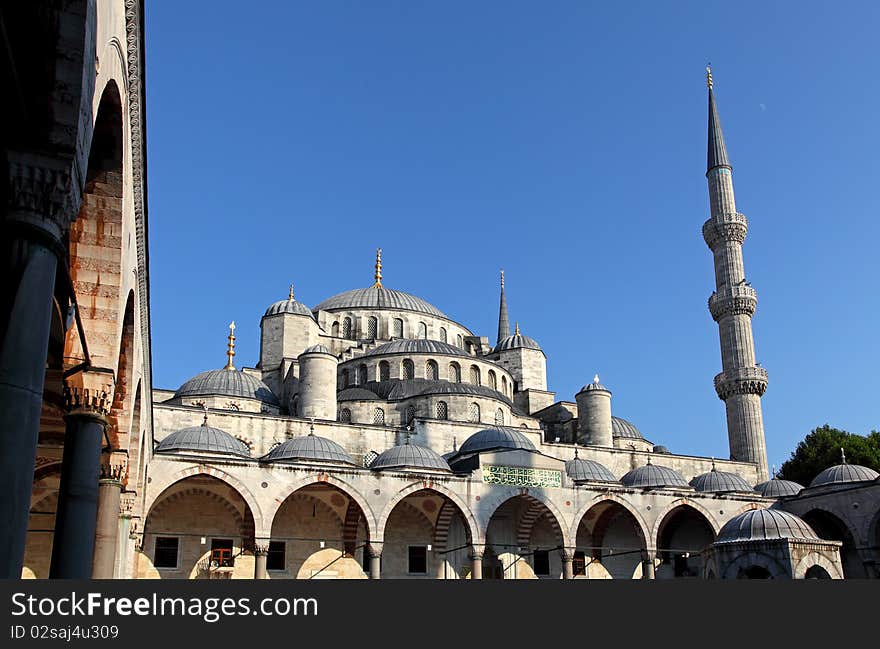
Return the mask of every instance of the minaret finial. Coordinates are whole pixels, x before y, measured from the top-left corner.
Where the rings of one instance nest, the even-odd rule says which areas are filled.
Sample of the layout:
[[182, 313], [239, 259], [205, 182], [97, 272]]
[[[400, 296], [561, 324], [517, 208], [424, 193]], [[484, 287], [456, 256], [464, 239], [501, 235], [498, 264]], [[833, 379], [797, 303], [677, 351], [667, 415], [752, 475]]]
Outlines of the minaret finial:
[[841, 457], [841, 463], [843, 464], [847, 464], [844, 448], [841, 447], [840, 449]]
[[711, 71], [711, 67], [707, 65], [707, 83], [709, 91], [708, 122], [708, 144], [707, 167], [707, 174], [717, 167], [725, 167], [730, 169], [731, 167], [724, 140], [713, 91], [713, 84]]
[[289, 289], [289, 293], [288, 300], [290, 301], [294, 301], [294, 285], [290, 283]]
[[500, 301], [498, 327], [498, 335], [496, 344], [500, 344], [502, 340], [510, 336], [509, 318], [505, 294], [505, 289], [504, 270], [500, 269]]
[[372, 288], [382, 288], [382, 261], [381, 257], [382, 249], [378, 247], [376, 251], [376, 256], [374, 278], [374, 283]]
[[713, 87], [713, 81], [711, 67], [711, 63], [707, 63], [706, 70], [706, 76], [707, 86], [710, 91]]
[[234, 333], [235, 327], [235, 323], [233, 320], [229, 326], [228, 346], [227, 353], [227, 364], [225, 369], [230, 370], [234, 370], [236, 369], [233, 362], [233, 358], [235, 355], [234, 346], [235, 348], [235, 337]]
[[502, 268], [500, 271], [500, 285], [502, 289], [504, 288], [505, 284], [504, 274], [504, 270]]

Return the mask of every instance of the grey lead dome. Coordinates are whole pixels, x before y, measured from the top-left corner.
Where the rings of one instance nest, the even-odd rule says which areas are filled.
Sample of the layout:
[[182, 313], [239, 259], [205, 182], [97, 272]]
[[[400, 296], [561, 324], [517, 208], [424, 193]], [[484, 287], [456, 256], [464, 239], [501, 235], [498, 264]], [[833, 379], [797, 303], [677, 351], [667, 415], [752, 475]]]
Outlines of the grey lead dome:
[[369, 465], [369, 469], [379, 471], [392, 469], [428, 471], [435, 471], [451, 473], [451, 469], [447, 461], [437, 453], [428, 448], [408, 443], [393, 447], [383, 452]]
[[381, 345], [365, 353], [364, 356], [375, 356], [391, 354], [431, 354], [465, 356], [470, 356], [462, 349], [450, 344], [439, 341], [427, 339], [404, 339], [406, 338], [392, 341]]
[[618, 417], [612, 416], [612, 437], [617, 438], [644, 439], [644, 437], [636, 426], [630, 422], [624, 419]]
[[254, 399], [275, 406], [279, 406], [279, 400], [266, 384], [257, 378], [238, 370], [219, 369], [203, 372], [188, 380], [175, 392], [174, 398], [221, 395], [240, 398]]
[[625, 486], [636, 488], [660, 488], [664, 487], [685, 488], [690, 488], [689, 484], [681, 474], [671, 468], [659, 465], [648, 464], [643, 466], [635, 468], [624, 475], [619, 481]]
[[269, 316], [283, 314], [289, 314], [306, 316], [313, 319], [315, 318], [312, 312], [305, 304], [292, 299], [286, 299], [274, 303], [268, 307], [264, 314], [264, 317]]
[[748, 511], [734, 517], [723, 526], [718, 535], [716, 543], [758, 540], [789, 539], [820, 540], [815, 532], [807, 523], [797, 516], [785, 511], [774, 509], [758, 509]]
[[519, 449], [531, 451], [535, 450], [533, 443], [522, 433], [515, 429], [507, 427], [494, 427], [481, 430], [469, 437], [458, 450], [458, 454], [475, 453], [499, 449]]
[[355, 289], [338, 294], [327, 299], [314, 307], [313, 312], [360, 308], [373, 309], [394, 309], [411, 311], [448, 319], [444, 313], [426, 301], [413, 295], [379, 286], [374, 286], [369, 288]]
[[690, 481], [690, 485], [700, 492], [713, 493], [723, 493], [740, 492], [749, 493], [754, 491], [750, 484], [737, 474], [731, 472], [719, 471], [714, 468], [710, 471], [699, 475], [695, 477]]
[[880, 474], [869, 467], [853, 464], [844, 463], [827, 468], [814, 478], [809, 487], [814, 487], [832, 484], [836, 484], [867, 481], [871, 481], [880, 477]]
[[503, 338], [495, 347], [492, 351], [496, 352], [513, 349], [522, 348], [543, 351], [537, 341], [530, 337], [517, 333]]
[[755, 491], [759, 492], [764, 498], [777, 498], [796, 495], [803, 490], [803, 486], [796, 482], [773, 477], [775, 478], [761, 483], [755, 486]]
[[315, 435], [306, 435], [287, 440], [269, 451], [261, 460], [265, 462], [315, 462], [354, 465], [354, 461], [348, 453], [337, 443], [326, 438]]
[[606, 483], [613, 482], [617, 482], [617, 480], [610, 470], [600, 463], [593, 460], [576, 457], [573, 459], [565, 462], [566, 473], [575, 483], [594, 482], [601, 482]]
[[250, 451], [247, 445], [223, 430], [204, 425], [185, 428], [174, 432], [163, 439], [156, 448], [157, 453], [193, 452], [200, 453], [216, 453], [234, 455], [244, 457], [250, 457]]

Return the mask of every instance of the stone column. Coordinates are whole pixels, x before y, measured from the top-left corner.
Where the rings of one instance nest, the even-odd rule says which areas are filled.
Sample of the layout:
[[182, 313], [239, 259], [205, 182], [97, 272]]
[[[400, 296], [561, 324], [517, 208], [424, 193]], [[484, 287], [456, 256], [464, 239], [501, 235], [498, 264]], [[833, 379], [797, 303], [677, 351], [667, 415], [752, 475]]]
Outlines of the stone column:
[[107, 393], [87, 389], [65, 388], [65, 397], [69, 410], [65, 417], [66, 427], [53, 546], [50, 568], [50, 578], [88, 579], [92, 574], [92, 563], [95, 547], [95, 536], [97, 516], [101, 451], [107, 421], [106, 416], [110, 402]]
[[480, 545], [472, 545], [470, 556], [471, 562], [471, 580], [482, 580], [482, 562], [484, 550], [484, 546]]
[[133, 501], [136, 493], [132, 491], [123, 491], [121, 495], [120, 515], [118, 525], [117, 548], [114, 572], [114, 578], [119, 579], [131, 578], [131, 575], [126, 574], [131, 545], [132, 545], [130, 537], [131, 531], [131, 524]]
[[100, 478], [98, 484], [98, 499], [92, 574], [92, 579], [110, 579], [114, 577], [120, 521], [121, 496], [126, 467], [126, 453], [115, 453], [105, 457], [100, 468]]
[[369, 543], [365, 549], [369, 552], [369, 579], [381, 579], [381, 564], [382, 544], [378, 543], [377, 544]]
[[254, 568], [254, 579], [268, 579], [267, 566], [267, 558], [269, 546], [269, 539], [257, 539], [254, 549], [254, 555], [255, 559]]
[[569, 580], [574, 578], [573, 560], [574, 556], [574, 550], [569, 548], [564, 548], [560, 553], [563, 566], [563, 579]]
[[654, 558], [656, 554], [655, 550], [650, 549], [642, 553], [642, 562], [643, 574], [642, 579], [655, 579], [655, 571]]

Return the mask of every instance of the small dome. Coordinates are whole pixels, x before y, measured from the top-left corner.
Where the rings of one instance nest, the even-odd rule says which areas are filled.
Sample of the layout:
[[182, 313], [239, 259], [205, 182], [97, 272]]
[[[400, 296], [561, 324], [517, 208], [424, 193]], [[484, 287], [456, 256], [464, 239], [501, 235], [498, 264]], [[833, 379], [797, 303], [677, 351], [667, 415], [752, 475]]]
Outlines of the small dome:
[[434, 306], [422, 299], [410, 294], [380, 286], [373, 286], [368, 288], [356, 289], [344, 292], [331, 297], [314, 307], [313, 311], [317, 312], [322, 310], [329, 311], [347, 309], [389, 309], [413, 311], [441, 318], [448, 319], [446, 315]]
[[407, 443], [395, 446], [381, 453], [368, 467], [372, 470], [389, 470], [393, 469], [440, 472], [450, 473], [451, 469], [447, 461], [435, 451], [422, 446]]
[[745, 512], [734, 517], [723, 526], [718, 535], [716, 543], [757, 540], [767, 540], [791, 538], [815, 541], [820, 539], [807, 523], [797, 516], [788, 512], [776, 509], [757, 509]]
[[345, 388], [337, 394], [337, 402], [350, 401], [373, 400], [380, 400], [379, 396], [370, 390], [360, 387]]
[[314, 320], [314, 316], [311, 310], [305, 305], [291, 298], [273, 303], [267, 308], [263, 317], [284, 314], [289, 314], [306, 316]]
[[502, 351], [522, 348], [542, 351], [538, 342], [533, 338], [520, 334], [518, 327], [514, 335], [508, 336], [499, 341], [492, 351], [493, 353]]
[[458, 454], [476, 453], [499, 449], [519, 449], [531, 451], [535, 450], [534, 445], [524, 434], [513, 428], [505, 427], [494, 427], [481, 430], [469, 437], [459, 448]]
[[299, 355], [301, 356], [307, 354], [327, 354], [333, 356], [335, 356], [330, 350], [329, 348], [322, 344], [317, 344], [306, 349]]
[[575, 483], [590, 482], [618, 482], [613, 474], [603, 465], [593, 460], [580, 458], [576, 456], [573, 460], [566, 461], [565, 465], [566, 473]]
[[268, 386], [259, 379], [251, 375], [235, 369], [218, 369], [201, 373], [186, 381], [175, 393], [174, 399], [204, 396], [215, 396], [219, 395], [237, 398], [255, 399], [267, 404], [275, 406], [279, 405], [278, 399]]
[[671, 454], [670, 450], [665, 446], [663, 445], [656, 445], [652, 447], [652, 452], [658, 454]]
[[618, 417], [612, 416], [612, 436], [615, 438], [619, 438], [638, 439], [643, 440], [644, 438], [638, 428], [630, 422], [624, 419]]
[[661, 488], [663, 487], [690, 488], [690, 486], [682, 475], [673, 469], [659, 465], [654, 465], [650, 463], [644, 466], [638, 467], [630, 471], [623, 476], [620, 481], [624, 486], [636, 488]]
[[246, 457], [250, 457], [250, 451], [247, 445], [223, 430], [208, 426], [206, 423], [199, 426], [185, 428], [174, 432], [165, 437], [156, 448], [156, 452], [161, 453], [189, 452], [202, 453], [218, 453]]
[[270, 450], [261, 460], [265, 462], [316, 462], [355, 465], [354, 461], [346, 451], [337, 443], [326, 438], [310, 434], [287, 440]]
[[[578, 393], [579, 394], [583, 392], [594, 391], [601, 391], [610, 392], [605, 386], [600, 383], [598, 374], [596, 374], [592, 382], [584, 385]], [[614, 417], [612, 417], [612, 435], [613, 433]]]
[[375, 356], [391, 354], [435, 354], [446, 355], [469, 356], [469, 354], [462, 349], [453, 345], [439, 341], [427, 339], [399, 339], [381, 345], [367, 352], [364, 356]]
[[880, 475], [877, 471], [865, 466], [844, 463], [827, 468], [814, 478], [810, 485], [812, 487], [834, 484], [869, 481], [877, 479]]
[[776, 498], [797, 495], [804, 487], [798, 483], [774, 477], [773, 479], [766, 481], [755, 486], [754, 490], [758, 492], [765, 498]]
[[690, 483], [698, 492], [713, 493], [746, 492], [746, 493], [753, 492], [753, 488], [740, 476], [734, 473], [723, 471], [719, 471], [713, 467], [711, 471], [701, 474], [693, 478]]

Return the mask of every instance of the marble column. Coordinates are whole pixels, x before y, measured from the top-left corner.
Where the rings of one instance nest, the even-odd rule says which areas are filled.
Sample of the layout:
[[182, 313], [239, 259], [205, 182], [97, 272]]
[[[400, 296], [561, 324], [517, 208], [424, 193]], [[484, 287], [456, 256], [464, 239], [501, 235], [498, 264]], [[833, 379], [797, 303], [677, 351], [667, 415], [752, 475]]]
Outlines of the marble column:
[[560, 552], [562, 561], [563, 571], [563, 579], [569, 580], [574, 578], [573, 562], [574, 550], [566, 548]]
[[130, 538], [132, 513], [131, 510], [131, 502], [132, 492], [123, 492], [122, 497], [121, 513], [119, 517], [116, 558], [114, 572], [114, 578], [119, 579], [131, 578], [131, 575], [126, 574], [129, 555], [132, 543]]
[[655, 579], [655, 571], [654, 558], [656, 553], [650, 549], [643, 553], [642, 558], [643, 573], [642, 578], [645, 579]]
[[267, 566], [267, 560], [269, 545], [269, 539], [258, 539], [254, 547], [254, 555], [255, 559], [254, 566], [254, 579], [268, 579]]
[[367, 545], [366, 549], [369, 555], [369, 579], [381, 579], [381, 564], [382, 544], [375, 544], [371, 543]]
[[50, 569], [50, 578], [89, 579], [92, 574], [92, 564], [95, 548], [95, 537], [98, 508], [98, 496], [102, 446], [107, 422], [106, 416], [110, 402], [107, 393], [88, 389], [65, 388], [65, 399], [69, 405], [69, 410], [65, 417], [66, 426], [59, 492]]
[[114, 577], [119, 534], [121, 497], [126, 465], [124, 454], [107, 455], [101, 465], [98, 487], [98, 500], [92, 573], [92, 579], [110, 579]]
[[482, 563], [484, 550], [484, 546], [480, 545], [472, 545], [470, 556], [471, 562], [471, 580], [477, 579], [478, 580], [482, 579]]

